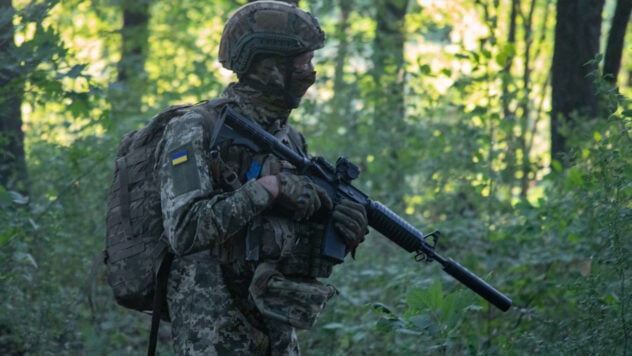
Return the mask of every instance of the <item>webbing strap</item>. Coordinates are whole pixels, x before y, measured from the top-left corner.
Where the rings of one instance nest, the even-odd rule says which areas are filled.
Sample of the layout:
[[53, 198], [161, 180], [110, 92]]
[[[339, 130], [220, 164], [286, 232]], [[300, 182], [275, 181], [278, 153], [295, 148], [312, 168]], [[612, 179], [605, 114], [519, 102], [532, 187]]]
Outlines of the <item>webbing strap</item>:
[[100, 251], [94, 255], [90, 272], [87, 279], [84, 283], [84, 292], [87, 296], [89, 306], [91, 314], [93, 321], [95, 320], [96, 307], [94, 301], [94, 285], [98, 279], [98, 275], [102, 266], [107, 260], [107, 251]]
[[162, 308], [166, 300], [167, 285], [168, 277], [171, 267], [172, 262], [174, 257], [174, 253], [167, 252], [163, 259], [157, 274], [156, 287], [154, 291], [154, 295], [152, 316], [151, 327], [148, 350], [148, 356], [153, 356], [155, 354], [157, 343], [157, 336], [162, 312]]
[[116, 160], [116, 164], [119, 171], [119, 186], [120, 184], [119, 193], [120, 209], [121, 223], [127, 237], [133, 236], [133, 233], [131, 225], [130, 212], [129, 180], [129, 178], [125, 155]]

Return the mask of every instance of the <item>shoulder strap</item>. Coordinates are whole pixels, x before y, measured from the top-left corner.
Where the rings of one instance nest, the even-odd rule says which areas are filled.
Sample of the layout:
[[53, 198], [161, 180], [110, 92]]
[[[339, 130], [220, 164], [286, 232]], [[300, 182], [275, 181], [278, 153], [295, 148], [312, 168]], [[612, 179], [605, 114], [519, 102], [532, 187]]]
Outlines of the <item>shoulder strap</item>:
[[154, 291], [153, 307], [148, 352], [148, 356], [153, 356], [155, 354], [157, 343], [157, 338], [160, 321], [162, 313], [162, 308], [166, 302], [167, 282], [172, 262], [175, 255], [165, 250], [165, 255], [161, 256], [162, 262], [159, 267], [156, 279], [156, 287]]

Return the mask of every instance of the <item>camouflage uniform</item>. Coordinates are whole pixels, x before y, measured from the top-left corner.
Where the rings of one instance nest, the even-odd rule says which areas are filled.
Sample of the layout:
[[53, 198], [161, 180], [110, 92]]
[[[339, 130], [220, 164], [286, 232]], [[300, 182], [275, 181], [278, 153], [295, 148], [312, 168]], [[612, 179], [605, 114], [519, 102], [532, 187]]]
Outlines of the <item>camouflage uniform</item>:
[[[238, 172], [244, 184], [234, 191], [226, 192], [209, 168], [211, 146], [208, 140], [213, 127], [213, 121], [194, 111], [190, 111], [168, 123], [159, 153], [161, 165], [160, 173], [165, 233], [172, 248], [179, 256], [174, 261], [169, 279], [168, 301], [173, 327], [174, 346], [178, 354], [265, 354], [269, 346], [274, 354], [298, 354], [298, 345], [294, 329], [287, 324], [275, 322], [262, 317], [248, 296], [248, 291], [256, 266], [256, 261], [245, 261], [244, 241], [246, 232], [253, 221], [259, 221], [263, 231], [273, 230], [271, 234], [261, 233], [269, 239], [279, 239], [279, 230], [283, 240], [300, 241], [319, 240], [310, 238], [300, 239], [301, 234], [317, 233], [322, 235], [324, 228], [319, 224], [300, 223], [278, 215], [277, 209], [268, 209], [271, 201], [270, 194], [255, 180], [245, 181], [243, 163], [225, 158], [228, 169]], [[225, 95], [245, 115], [266, 126], [283, 141], [298, 151], [305, 148], [294, 147], [285, 133], [291, 129], [283, 120], [271, 120], [265, 106], [253, 104], [254, 89], [235, 83], [227, 88]], [[284, 243], [264, 245], [261, 259], [278, 259]], [[227, 147], [222, 153], [240, 157], [239, 161], [250, 161], [257, 155], [251, 152], [233, 152], [245, 149], [237, 147]], [[263, 173], [276, 173], [286, 162], [274, 162], [273, 157], [266, 157]], [[184, 154], [187, 161], [174, 164], [175, 157]], [[259, 219], [267, 210], [273, 223]], [[286, 264], [284, 270], [296, 270], [296, 264]]]
[[[270, 132], [296, 152], [307, 156], [305, 140], [287, 122], [288, 115], [298, 101], [285, 95], [271, 95], [261, 88], [261, 83], [268, 81], [280, 85], [286, 74], [272, 70], [288, 62], [281, 57], [260, 60], [259, 72], [249, 72], [250, 82], [243, 78], [243, 69], [231, 68], [240, 75], [240, 82], [229, 85], [223, 94], [221, 102], [202, 106], [204, 112], [190, 109], [169, 122], [158, 150], [158, 156], [163, 218], [166, 239], [176, 255], [168, 281], [167, 298], [172, 327], [174, 350], [178, 355], [298, 355], [299, 349], [294, 327], [310, 327], [334, 289], [318, 282], [315, 278], [329, 276], [331, 265], [318, 259], [319, 246], [324, 230], [323, 222], [299, 222], [291, 218], [291, 213], [274, 203], [271, 195], [255, 178], [274, 175], [293, 167], [269, 155], [253, 152], [244, 147], [229, 144], [217, 146], [210, 139], [223, 105], [229, 105]], [[278, 27], [279, 17], [300, 16], [302, 21], [291, 21], [300, 25], [313, 18], [289, 5], [270, 1], [264, 1], [243, 6], [249, 11], [261, 11], [253, 17], [267, 26]], [[313, 81], [313, 71], [310, 78], [295, 77], [295, 92], [309, 87]], [[258, 247], [256, 256], [251, 256], [247, 245], [255, 240]], [[220, 60], [231, 52], [229, 46], [222, 44]], [[297, 48], [293, 56], [319, 47]], [[278, 294], [268, 295], [266, 291], [274, 290], [283, 292], [283, 298], [277, 299]], [[315, 32], [320, 38], [317, 43], [322, 47], [323, 33]], [[234, 62], [228, 61], [224, 66], [228, 68]], [[238, 10], [233, 19], [242, 16]], [[253, 174], [253, 166], [259, 167]]]

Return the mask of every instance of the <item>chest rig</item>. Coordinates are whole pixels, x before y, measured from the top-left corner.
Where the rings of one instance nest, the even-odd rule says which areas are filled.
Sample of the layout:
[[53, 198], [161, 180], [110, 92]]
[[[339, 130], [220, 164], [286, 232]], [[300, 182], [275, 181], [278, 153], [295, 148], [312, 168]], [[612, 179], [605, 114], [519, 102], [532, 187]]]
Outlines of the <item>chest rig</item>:
[[[306, 221], [298, 222], [286, 217], [288, 213], [279, 207], [273, 206], [263, 214], [258, 216], [227, 245], [222, 247], [220, 257], [224, 263], [237, 264], [246, 263], [273, 262], [277, 265], [280, 272], [287, 276], [325, 278], [330, 276], [333, 265], [329, 260], [323, 258], [321, 254], [325, 224]], [[212, 148], [209, 157], [209, 168], [214, 182], [224, 192], [236, 190], [247, 181], [268, 175], [273, 175], [283, 171], [293, 172], [295, 167], [271, 154], [256, 152], [245, 146], [225, 141]], [[277, 121], [267, 130], [294, 151], [307, 157], [305, 140], [291, 125], [281, 125]]]

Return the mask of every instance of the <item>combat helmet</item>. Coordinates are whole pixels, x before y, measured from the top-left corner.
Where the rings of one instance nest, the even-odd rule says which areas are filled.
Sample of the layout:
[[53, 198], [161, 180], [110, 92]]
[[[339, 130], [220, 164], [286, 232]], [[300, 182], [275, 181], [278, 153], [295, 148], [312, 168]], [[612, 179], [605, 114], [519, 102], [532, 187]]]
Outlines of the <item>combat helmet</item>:
[[323, 48], [325, 35], [315, 17], [309, 13], [301, 10], [295, 5], [277, 1], [257, 1], [245, 5], [238, 9], [230, 18], [224, 28], [220, 42], [219, 59], [223, 66], [239, 75], [247, 71], [254, 57], [259, 54], [266, 54], [290, 57], [303, 53]]

